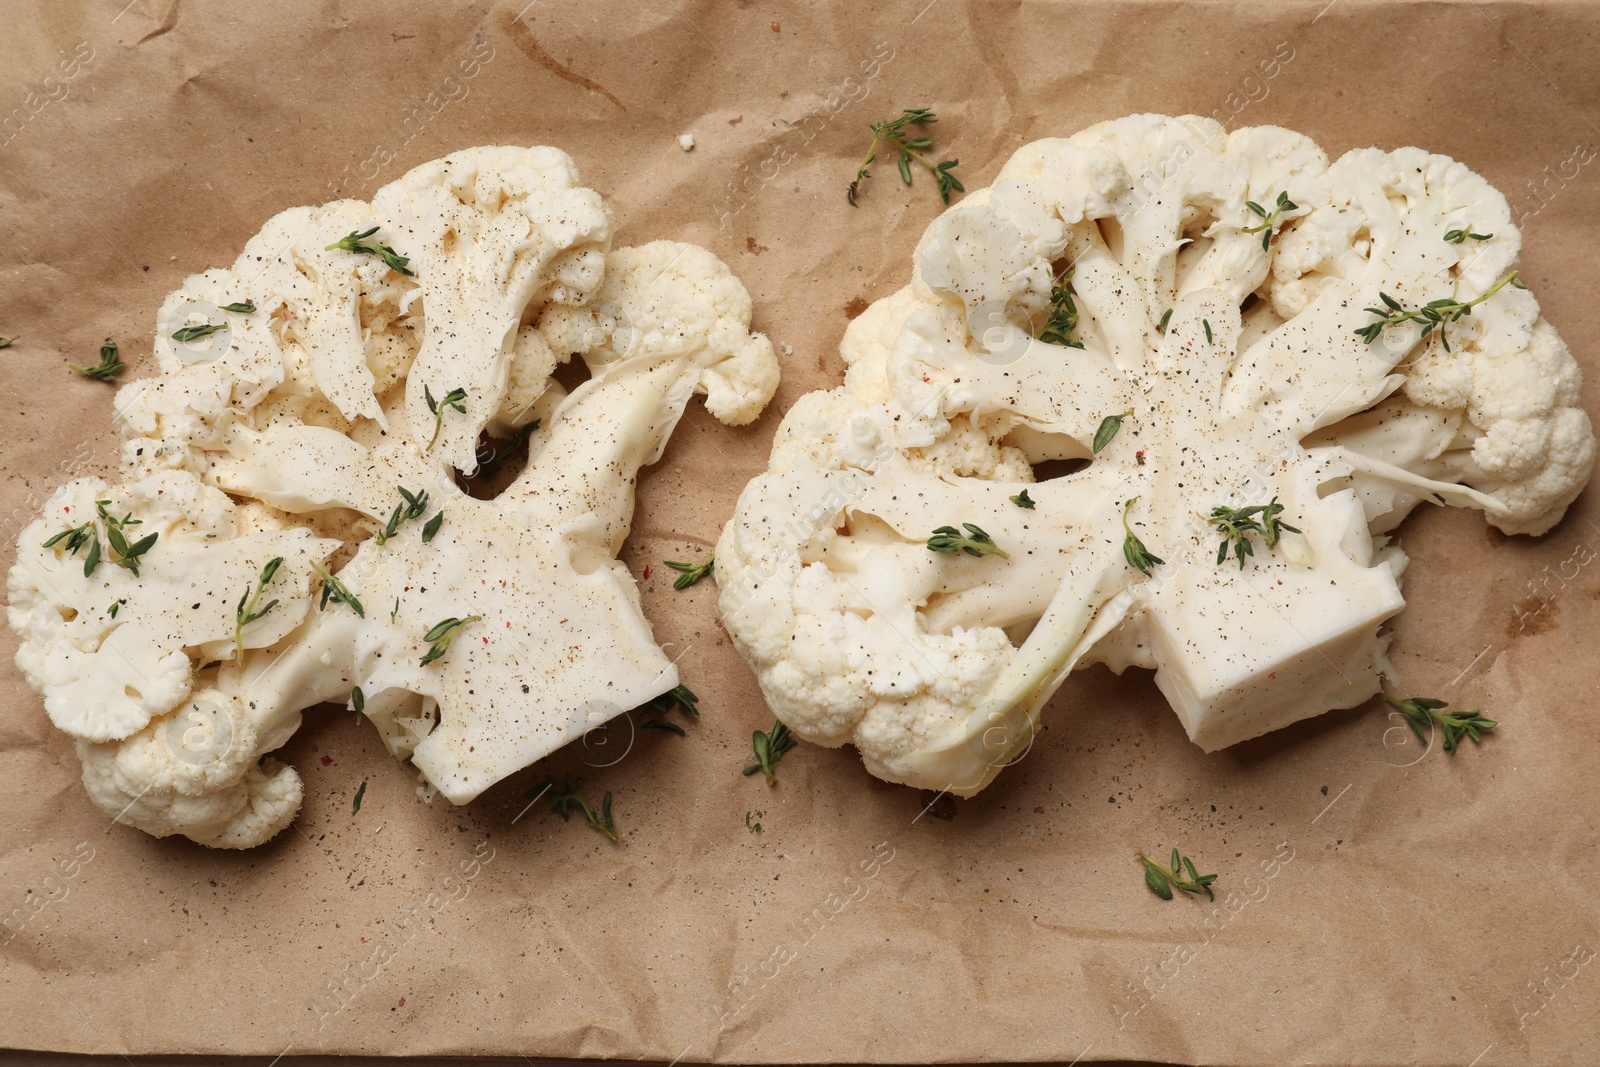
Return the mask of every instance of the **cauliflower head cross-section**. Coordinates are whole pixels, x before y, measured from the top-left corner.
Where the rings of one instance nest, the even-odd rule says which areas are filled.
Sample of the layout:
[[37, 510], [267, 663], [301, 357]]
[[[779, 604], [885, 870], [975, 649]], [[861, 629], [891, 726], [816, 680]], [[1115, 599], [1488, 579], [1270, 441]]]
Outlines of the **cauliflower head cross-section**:
[[[1595, 453], [1588, 417], [1577, 405], [1578, 368], [1528, 292], [1505, 282], [1521, 244], [1503, 197], [1459, 163], [1413, 149], [1353, 152], [1332, 165], [1307, 137], [1272, 127], [1226, 131], [1209, 119], [1138, 115], [1023, 147], [994, 182], [932, 222], [916, 249], [911, 285], [871, 306], [846, 332], [844, 386], [801, 398], [779, 428], [768, 471], [748, 485], [716, 549], [725, 624], [776, 712], [796, 735], [827, 745], [855, 743], [874, 775], [971, 796], [1028, 747], [1043, 707], [1079, 663], [1148, 667], [1194, 741], [1211, 751], [1373, 696], [1386, 665], [1383, 623], [1401, 609], [1405, 556], [1385, 536], [1423, 499], [1479, 508], [1505, 532], [1543, 533], [1586, 484]], [[1472, 308], [1424, 337], [1425, 316], [1362, 333], [1378, 316], [1444, 299]], [[1001, 551], [930, 551], [935, 530], [972, 524]]]
[[[305, 708], [327, 701], [358, 703], [396, 758], [409, 759], [448, 799], [459, 804], [615, 715], [675, 688], [678, 672], [653, 638], [630, 573], [615, 558], [629, 530], [638, 470], [657, 459], [694, 394], [730, 426], [753, 421], [777, 388], [778, 367], [770, 342], [750, 330], [750, 295], [715, 255], [674, 241], [612, 250], [610, 211], [560, 150], [498, 146], [466, 150], [418, 167], [364, 201], [291, 209], [271, 219], [232, 266], [193, 276], [163, 304], [155, 347], [161, 374], [125, 385], [117, 401], [125, 486], [85, 478], [64, 486], [23, 534], [9, 579], [10, 623], [21, 639], [17, 660], [56, 725], [76, 739], [88, 795], [112, 817], [159, 836], [177, 833], [218, 848], [255, 846], [287, 826], [299, 810], [304, 787], [294, 769], [263, 758], [293, 736]], [[525, 440], [527, 463], [492, 499], [467, 492], [486, 441]], [[54, 536], [84, 523], [102, 546], [125, 516], [130, 534], [158, 536], [132, 568], [107, 557], [89, 569], [84, 539]], [[569, 393], [551, 375], [577, 354], [591, 375]], [[219, 327], [186, 342], [170, 335], [200, 324]]]

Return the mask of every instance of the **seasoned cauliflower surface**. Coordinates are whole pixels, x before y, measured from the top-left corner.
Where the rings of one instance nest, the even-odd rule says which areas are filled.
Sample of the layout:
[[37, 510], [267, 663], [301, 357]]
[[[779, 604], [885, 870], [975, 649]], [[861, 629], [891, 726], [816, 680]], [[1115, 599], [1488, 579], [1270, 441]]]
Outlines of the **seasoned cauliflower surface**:
[[[112, 817], [156, 835], [182, 834], [213, 847], [252, 847], [284, 829], [298, 813], [303, 787], [294, 769], [263, 758], [294, 734], [304, 708], [333, 699], [370, 717], [395, 757], [411, 760], [443, 795], [459, 804], [613, 716], [673, 689], [678, 673], [651, 636], [632, 577], [615, 557], [628, 531], [638, 468], [657, 459], [693, 394], [730, 426], [751, 422], [775, 392], [779, 368], [769, 341], [750, 331], [751, 298], [722, 262], [703, 249], [667, 241], [612, 250], [610, 211], [560, 150], [495, 145], [462, 151], [416, 168], [365, 201], [289, 209], [270, 220], [233, 265], [193, 276], [161, 306], [154, 348], [160, 374], [124, 385], [116, 401], [124, 484], [83, 479], [63, 485], [21, 537], [8, 582], [10, 623], [22, 642], [16, 659], [55, 725], [76, 739], [88, 795]], [[461, 487], [492, 454], [496, 464], [525, 441], [525, 468], [492, 498], [479, 500]], [[569, 394], [551, 375], [575, 354], [587, 361], [591, 377]]]
[[1571, 354], [1514, 274], [1521, 239], [1502, 196], [1462, 164], [1418, 149], [1352, 151], [1333, 164], [1307, 137], [1270, 126], [1227, 131], [1208, 118], [1137, 115], [1021, 148], [996, 178], [931, 223], [914, 252], [910, 284], [856, 317], [844, 337], [845, 384], [801, 398], [779, 428], [768, 470], [748, 485], [715, 551], [725, 624], [777, 714], [797, 736], [828, 745], [855, 744], [872, 774], [924, 788], [972, 795], [1029, 745], [1042, 708], [1078, 663], [1148, 667], [1195, 742], [1211, 751], [1373, 696], [1386, 665], [1384, 623], [1404, 606], [1399, 583], [1407, 558], [1386, 536], [1423, 499], [1478, 508], [1504, 532], [1540, 534], [1557, 522], [1590, 477], [1595, 445]]

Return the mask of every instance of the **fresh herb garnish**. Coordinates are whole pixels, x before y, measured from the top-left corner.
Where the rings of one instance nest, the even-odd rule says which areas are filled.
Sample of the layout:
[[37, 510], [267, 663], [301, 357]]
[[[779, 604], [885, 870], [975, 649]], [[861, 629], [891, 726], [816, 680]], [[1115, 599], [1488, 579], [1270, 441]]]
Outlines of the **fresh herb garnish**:
[[488, 454], [479, 460], [479, 466], [473, 477], [481, 479], [491, 478], [496, 475], [505, 459], [518, 448], [526, 445], [529, 436], [539, 428], [541, 420], [535, 419], [518, 429], [512, 437], [504, 440], [487, 442], [480, 450], [488, 448]]
[[953, 526], [937, 527], [927, 542], [928, 550], [944, 554], [963, 552], [975, 557], [993, 555], [1008, 559], [1009, 555], [994, 542], [991, 536], [974, 524], [962, 523], [969, 534], [965, 536]]
[[135, 576], [139, 576], [140, 558], [157, 543], [159, 534], [152, 534], [131, 544], [126, 540], [125, 529], [129, 526], [141, 524], [141, 520], [134, 519], [131, 512], [120, 519], [113, 516], [106, 510], [110, 500], [96, 501], [97, 513], [106, 525], [106, 540], [117, 557], [110, 561], [127, 569]]
[[447, 393], [442, 400], [436, 400], [429, 387], [425, 384], [425, 401], [430, 412], [436, 419], [435, 429], [425, 451], [432, 448], [442, 430], [442, 422], [446, 409], [452, 408], [459, 413], [465, 413], [466, 409], [464, 405], [467, 394], [463, 388], [456, 388]]
[[438, 533], [444, 519], [444, 512], [441, 510], [424, 525], [421, 539], [423, 543], [430, 543]]
[[1213, 343], [1213, 333], [1208, 320], [1202, 318], [1202, 322], [1207, 342], [1209, 344]]
[[745, 825], [748, 830], [753, 833], [758, 833], [762, 832], [762, 827], [760, 822], [756, 822], [752, 823], [752, 812], [747, 810], [745, 818]]
[[370, 237], [378, 231], [379, 226], [374, 226], [364, 231], [353, 231], [337, 242], [326, 246], [324, 250], [343, 250], [351, 252], [377, 255], [394, 271], [409, 276], [415, 276], [415, 272], [408, 268], [409, 257], [401, 256], [390, 246], [379, 243], [375, 244], [366, 242], [366, 238]]
[[[677, 708], [691, 717], [698, 718], [697, 695], [686, 686], [678, 685], [671, 690], [652, 699], [640, 708], [662, 716]], [[643, 727], [663, 730], [686, 736], [686, 731], [679, 725], [664, 719], [646, 719], [639, 724]]]
[[84, 577], [90, 576], [101, 559], [97, 528], [92, 520], [79, 526], [66, 529], [47, 539], [40, 547], [49, 548], [64, 540], [67, 542], [62, 548], [70, 555], [75, 555], [85, 544], [90, 545], [90, 553], [86, 560], [84, 571]]
[[744, 768], [743, 774], [747, 776], [760, 772], [764, 774], [769, 786], [775, 785], [775, 767], [785, 754], [796, 745], [784, 723], [776, 721], [768, 734], [757, 730], [752, 733], [752, 746], [757, 762]]
[[1051, 314], [1038, 335], [1038, 340], [1047, 343], [1080, 349], [1085, 346], [1073, 336], [1079, 326], [1079, 314], [1071, 295], [1069, 270], [1053, 283], [1051, 291]]
[[1173, 899], [1173, 889], [1198, 895], [1203, 892], [1209, 899], [1215, 900], [1211, 885], [1219, 877], [1215, 874], [1199, 875], [1191, 859], [1181, 856], [1175, 847], [1171, 853], [1170, 868], [1151, 859], [1141, 852], [1139, 858], [1144, 866], [1146, 885], [1159, 896], [1168, 900]]
[[1444, 240], [1450, 243], [1461, 244], [1470, 238], [1475, 241], [1485, 241], [1491, 239], [1494, 235], [1471, 232], [1471, 225], [1469, 221], [1464, 228], [1447, 231], [1444, 235]]
[[350, 699], [351, 706], [358, 715], [363, 714], [365, 703], [364, 693], [361, 687], [358, 685], [352, 688]]
[[965, 191], [962, 183], [950, 172], [960, 161], [953, 159], [934, 164], [921, 150], [932, 147], [932, 138], [926, 137], [907, 138], [906, 130], [909, 125], [928, 126], [938, 121], [934, 113], [928, 108], [911, 108], [895, 118], [870, 124], [874, 137], [867, 153], [847, 191], [847, 199], [852, 206], [856, 206], [860, 183], [870, 176], [869, 166], [873, 162], [879, 141], [885, 140], [898, 151], [898, 168], [904, 184], [912, 184], [911, 162], [915, 161], [934, 175], [942, 201], [948, 205], [951, 189]]
[[352, 608], [360, 618], [365, 618], [364, 608], [358, 598], [351, 593], [341, 580], [330, 573], [313, 561], [313, 570], [324, 580], [319, 605], [319, 609], [326, 609], [328, 602], [332, 600], [346, 604]]
[[1243, 229], [1245, 233], [1262, 232], [1262, 249], [1268, 250], [1271, 238], [1276, 231], [1283, 214], [1296, 210], [1298, 206], [1288, 198], [1287, 191], [1279, 192], [1274, 209], [1270, 213], [1260, 205], [1252, 201], [1246, 201], [1247, 208], [1263, 221], [1257, 225]]
[[14, 336], [9, 338], [4, 337], [0, 337], [0, 349], [11, 347], [19, 338]]
[[105, 382], [113, 381], [118, 373], [124, 369], [125, 364], [119, 357], [119, 350], [116, 342], [108, 340], [100, 347], [100, 362], [92, 367], [68, 365], [75, 371], [86, 377]]
[[391, 611], [391, 622], [393, 623], [397, 617], [401, 602], [398, 596]]
[[1174, 308], [1168, 308], [1163, 314], [1157, 325], [1157, 333], [1164, 335], [1168, 327]]
[[1116, 436], [1124, 419], [1132, 416], [1133, 412], [1131, 408], [1121, 414], [1109, 415], [1102, 419], [1093, 438], [1092, 449], [1093, 453], [1097, 454], [1104, 450]]
[[569, 820], [571, 807], [576, 807], [581, 811], [589, 825], [602, 832], [614, 842], [619, 841], [612, 815], [612, 795], [609, 791], [605, 793], [598, 813], [585, 802], [577, 793], [579, 783], [569, 776], [565, 776], [565, 792], [555, 795], [554, 811], [560, 815], [565, 821]]
[[221, 310], [228, 312], [243, 314], [250, 314], [255, 313], [257, 309], [255, 305], [248, 301], [241, 301], [228, 304], [222, 306]]
[[1420, 740], [1427, 742], [1423, 729], [1436, 721], [1445, 733], [1443, 747], [1447, 754], [1454, 754], [1463, 736], [1470, 737], [1474, 743], [1481, 743], [1481, 732], [1496, 728], [1498, 723], [1481, 715], [1478, 710], [1446, 713], [1441, 710], [1449, 706], [1448, 702], [1430, 698], [1415, 697], [1402, 700], [1386, 698], [1387, 702], [1401, 712]]
[[208, 324], [202, 325], [183, 327], [170, 335], [172, 339], [181, 343], [188, 343], [230, 328], [227, 324]]
[[426, 512], [430, 496], [425, 489], [415, 494], [400, 485], [399, 491], [403, 498], [402, 503], [396, 505], [385, 527], [374, 536], [376, 542], [380, 547], [396, 535], [402, 523], [418, 518]]
[[701, 579], [714, 574], [714, 555], [702, 563], [698, 564], [676, 561], [666, 561], [666, 566], [680, 572], [673, 584], [674, 589], [681, 590], [693, 585]]
[[1129, 511], [1139, 497], [1132, 497], [1124, 504], [1123, 523], [1125, 535], [1123, 550], [1125, 558], [1130, 565], [1147, 576], [1151, 575], [1153, 567], [1165, 564], [1164, 560], [1150, 553], [1141, 540], [1132, 532], [1128, 519]]
[[1473, 307], [1487, 300], [1509, 283], [1520, 289], [1528, 288], [1516, 280], [1518, 271], [1512, 271], [1479, 297], [1467, 302], [1460, 302], [1453, 298], [1438, 298], [1419, 308], [1407, 310], [1395, 299], [1380, 291], [1380, 299], [1386, 308], [1368, 307], [1365, 311], [1380, 316], [1378, 320], [1354, 331], [1369, 345], [1375, 342], [1386, 328], [1410, 321], [1423, 323], [1419, 341], [1425, 341], [1436, 329], [1447, 352], [1451, 350], [1445, 327], [1470, 314]]
[[698, 696], [686, 686], [678, 685], [668, 692], [658, 695], [642, 707], [664, 714], [678, 708], [691, 717], [698, 718], [700, 713], [697, 706]]
[[429, 650], [422, 658], [419, 665], [424, 666], [442, 657], [448, 649], [455, 634], [459, 629], [473, 622], [481, 620], [481, 616], [474, 615], [463, 618], [448, 618], [438, 623], [424, 635], [423, 641], [431, 643]]
[[236, 608], [236, 625], [234, 638], [236, 662], [243, 659], [242, 631], [245, 626], [262, 618], [280, 602], [276, 598], [263, 607], [257, 608], [259, 602], [272, 578], [284, 562], [284, 557], [276, 557], [265, 565], [260, 574], [259, 584], [249, 586], [241, 597]]
[[1300, 529], [1281, 521], [1278, 517], [1285, 510], [1275, 495], [1267, 505], [1255, 505], [1236, 509], [1223, 506], [1214, 507], [1205, 521], [1221, 534], [1216, 562], [1219, 566], [1225, 561], [1231, 548], [1242, 571], [1247, 556], [1253, 556], [1253, 547], [1247, 535], [1253, 533], [1260, 534], [1269, 548], [1274, 548], [1284, 531], [1300, 533]]
[[1035, 509], [1036, 502], [1030, 496], [1028, 490], [1025, 488], [1019, 493], [1008, 498], [1010, 501], [1017, 506], [1024, 509], [1031, 510]]
[[352, 815], [359, 812], [367, 785], [367, 781], [363, 780], [354, 795], [352, 806]]

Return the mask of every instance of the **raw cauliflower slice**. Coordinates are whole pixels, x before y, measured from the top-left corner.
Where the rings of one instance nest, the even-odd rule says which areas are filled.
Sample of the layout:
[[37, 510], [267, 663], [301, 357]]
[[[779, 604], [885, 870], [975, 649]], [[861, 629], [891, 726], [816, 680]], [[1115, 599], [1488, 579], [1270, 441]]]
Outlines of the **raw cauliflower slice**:
[[[560, 150], [494, 145], [455, 153], [409, 172], [372, 199], [287, 210], [270, 220], [231, 267], [195, 274], [162, 305], [155, 351], [161, 374], [125, 385], [118, 402], [125, 487], [89, 480], [67, 484], [23, 535], [9, 581], [11, 625], [22, 640], [17, 659], [55, 724], [76, 738], [90, 799], [120, 821], [159, 836], [178, 833], [213, 847], [252, 847], [285, 828], [298, 812], [304, 788], [293, 768], [263, 760], [298, 729], [305, 707], [362, 693], [364, 709], [397, 759], [410, 759], [448, 799], [459, 804], [594, 727], [677, 686], [677, 671], [653, 639], [632, 577], [615, 557], [629, 529], [639, 468], [657, 459], [694, 393], [730, 426], [751, 422], [775, 392], [779, 368], [769, 341], [750, 331], [750, 295], [717, 257], [671, 241], [612, 251], [610, 211]], [[527, 440], [526, 467], [493, 499], [474, 499], [457, 482], [476, 470], [486, 434]], [[134, 571], [106, 558], [85, 578], [86, 543], [49, 538], [90, 521], [101, 546], [111, 535], [96, 500], [133, 535], [159, 534]], [[569, 396], [551, 374], [575, 353], [587, 359], [593, 377]], [[171, 333], [200, 326], [202, 336], [180, 343]]]
[[[1521, 244], [1502, 197], [1461, 164], [1417, 149], [1352, 151], [1334, 164], [1304, 135], [1268, 126], [1227, 132], [1211, 119], [1137, 115], [1020, 148], [990, 189], [976, 191], [931, 223], [913, 255], [911, 283], [854, 319], [840, 348], [848, 369], [843, 387], [800, 398], [778, 429], [768, 470], [747, 486], [715, 550], [724, 622], [772, 707], [797, 736], [828, 745], [855, 744], [872, 774], [921, 787], [971, 796], [1028, 747], [1042, 709], [1078, 663], [1147, 667], [1193, 739], [1208, 752], [1373, 696], [1386, 665], [1383, 623], [1401, 609], [1404, 554], [1382, 536], [1424, 499], [1477, 507], [1503, 531], [1541, 533], [1555, 523], [1589, 478], [1595, 447], [1573, 360], [1528, 293], [1505, 283]], [[1387, 298], [1412, 309], [1442, 297], [1481, 303], [1425, 342], [1417, 329], [1369, 341], [1364, 329]], [[1006, 554], [929, 551], [933, 534], [970, 522]], [[1254, 508], [1256, 527], [1230, 540], [1208, 519], [1216, 508]], [[1067, 313], [1061, 290], [1071, 294], [1070, 346], [1038, 340], [1047, 319]], [[1037, 483], [1031, 463], [1088, 461], [1082, 469]], [[1121, 428], [1094, 447], [1110, 416]]]

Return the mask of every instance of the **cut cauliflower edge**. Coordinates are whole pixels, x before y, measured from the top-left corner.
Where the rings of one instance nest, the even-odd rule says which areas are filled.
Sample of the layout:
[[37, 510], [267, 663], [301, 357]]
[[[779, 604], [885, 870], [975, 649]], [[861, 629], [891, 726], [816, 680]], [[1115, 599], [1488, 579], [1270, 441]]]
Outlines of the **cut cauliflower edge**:
[[[995, 180], [934, 220], [915, 249], [911, 285], [871, 305], [845, 332], [845, 384], [800, 398], [778, 429], [768, 470], [748, 484], [715, 550], [725, 626], [777, 714], [797, 736], [829, 746], [853, 743], [875, 776], [970, 797], [1029, 747], [1042, 709], [1077, 664], [1147, 667], [1194, 741], [1209, 752], [1374, 696], [1386, 665], [1384, 623], [1404, 606], [1399, 583], [1407, 558], [1386, 536], [1423, 499], [1479, 508], [1503, 532], [1540, 534], [1554, 525], [1587, 482], [1595, 454], [1589, 418], [1578, 405], [1579, 368], [1529, 292], [1507, 285], [1448, 328], [1451, 349], [1402, 325], [1370, 344], [1358, 335], [1386, 294], [1406, 307], [1487, 294], [1514, 267], [1521, 240], [1502, 196], [1460, 163], [1416, 149], [1353, 151], [1332, 164], [1307, 137], [1271, 126], [1226, 131], [1211, 119], [1137, 115], [1022, 147]], [[1219, 563], [1212, 508], [1281, 505], [1282, 539], [1246, 534], [1254, 555]], [[1069, 270], [1079, 348], [1038, 341], [1058, 281]], [[966, 522], [982, 528], [1009, 557], [929, 551], [936, 529]], [[1130, 536], [1165, 563], [1143, 574], [1123, 552]], [[1034, 464], [1086, 460], [1082, 469], [1038, 483]], [[1098, 455], [1092, 445], [1105, 417], [1130, 412]], [[1453, 229], [1490, 236], [1447, 241]], [[1025, 488], [1033, 508], [1012, 501]]]
[[[284, 829], [299, 811], [304, 787], [294, 769], [263, 758], [293, 736], [305, 707], [362, 693], [364, 709], [397, 759], [409, 758], [444, 796], [459, 804], [601, 723], [678, 685], [677, 670], [654, 641], [630, 573], [615, 558], [629, 529], [637, 471], [658, 458], [693, 394], [730, 426], [752, 422], [776, 390], [779, 367], [768, 339], [750, 331], [750, 295], [719, 259], [697, 247], [664, 241], [613, 251], [609, 209], [560, 150], [496, 146], [466, 150], [416, 168], [373, 197], [289, 210], [271, 219], [231, 267], [194, 275], [162, 305], [155, 347], [160, 375], [126, 384], [117, 399], [124, 486], [87, 478], [63, 486], [21, 536], [9, 581], [9, 621], [21, 640], [17, 662], [55, 725], [76, 739], [88, 796], [121, 823], [218, 847], [250, 848]], [[457, 473], [473, 474], [484, 434], [527, 439], [525, 468], [492, 499], [477, 499], [458, 486]], [[135, 571], [107, 555], [87, 575], [85, 545], [51, 537], [88, 522], [102, 547], [125, 514], [130, 536], [158, 535]], [[569, 395], [551, 374], [574, 354], [587, 360], [592, 377]], [[377, 227], [371, 238], [408, 262], [341, 247], [344, 236]], [[183, 326], [224, 323], [227, 328], [187, 344], [169, 336]], [[427, 635], [449, 619], [467, 619], [437, 656]]]

